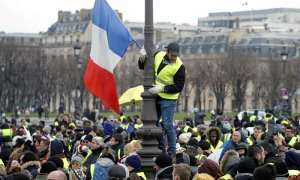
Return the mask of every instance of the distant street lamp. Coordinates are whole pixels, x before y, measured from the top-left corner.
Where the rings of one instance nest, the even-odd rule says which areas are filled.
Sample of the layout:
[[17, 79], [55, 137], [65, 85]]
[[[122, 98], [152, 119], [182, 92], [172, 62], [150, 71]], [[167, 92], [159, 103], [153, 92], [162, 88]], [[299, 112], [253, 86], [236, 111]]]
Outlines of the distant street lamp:
[[74, 50], [74, 54], [76, 58], [77, 68], [75, 72], [76, 72], [75, 79], [76, 77], [76, 83], [75, 96], [74, 100], [75, 110], [75, 115], [79, 115], [81, 107], [79, 106], [81, 106], [80, 102], [79, 85], [79, 77], [78, 77], [81, 66], [81, 62], [79, 58], [80, 56], [81, 47], [78, 39], [77, 39], [75, 44], [73, 48]]
[[284, 65], [284, 69], [283, 72], [285, 76], [285, 64], [288, 58], [288, 53], [289, 52], [285, 51], [285, 47], [284, 49], [281, 53], [281, 60], [283, 61]]
[[6, 68], [6, 66], [4, 65], [0, 65], [0, 68], [2, 72], [5, 72]]
[[[281, 55], [281, 59], [283, 63], [283, 74], [284, 78], [283, 87], [284, 85], [283, 90], [284, 88], [287, 93], [288, 91], [286, 85], [286, 81], [285, 66], [286, 63], [288, 58], [288, 53], [285, 49], [284, 47], [283, 50], [280, 55]], [[288, 95], [284, 94], [282, 95], [283, 105], [283, 114], [285, 115], [287, 114], [288, 106]]]

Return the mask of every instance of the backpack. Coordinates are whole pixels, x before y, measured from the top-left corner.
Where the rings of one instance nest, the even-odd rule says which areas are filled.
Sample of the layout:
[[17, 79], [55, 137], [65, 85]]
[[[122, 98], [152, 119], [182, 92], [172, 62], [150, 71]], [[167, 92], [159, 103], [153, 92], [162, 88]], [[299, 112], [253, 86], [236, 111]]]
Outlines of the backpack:
[[94, 166], [95, 166], [94, 169], [95, 167], [93, 178], [93, 180], [107, 180], [108, 178], [108, 173], [109, 169], [114, 165], [112, 164], [107, 167], [105, 167], [97, 163], [95, 163]]

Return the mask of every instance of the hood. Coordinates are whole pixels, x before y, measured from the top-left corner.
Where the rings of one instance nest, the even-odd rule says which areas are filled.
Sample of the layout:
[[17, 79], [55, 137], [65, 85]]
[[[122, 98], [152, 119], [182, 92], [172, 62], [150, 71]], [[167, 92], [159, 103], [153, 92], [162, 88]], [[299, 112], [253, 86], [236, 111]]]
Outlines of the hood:
[[99, 158], [97, 161], [97, 163], [104, 167], [108, 167], [114, 165], [114, 163], [111, 159], [107, 158]]
[[22, 171], [28, 168], [28, 167], [35, 166], [38, 168], [40, 168], [40, 162], [38, 161], [31, 161], [27, 162], [22, 165], [21, 166]]
[[209, 128], [208, 129], [206, 132], [206, 136], [210, 143], [211, 141], [211, 140], [209, 136], [210, 131], [214, 130], [215, 131], [217, 132], [217, 141], [220, 140], [222, 135], [221, 130], [217, 127], [213, 126]]
[[239, 163], [239, 155], [237, 151], [233, 150], [230, 150], [226, 152], [221, 161], [220, 165], [220, 169], [223, 174], [225, 174], [230, 170], [236, 165]]

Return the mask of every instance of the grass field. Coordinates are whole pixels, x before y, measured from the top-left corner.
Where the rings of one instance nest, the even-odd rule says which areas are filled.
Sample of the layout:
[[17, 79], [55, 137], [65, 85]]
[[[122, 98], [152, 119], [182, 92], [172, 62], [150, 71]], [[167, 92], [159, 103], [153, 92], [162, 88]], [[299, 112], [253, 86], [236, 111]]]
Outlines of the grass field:
[[[194, 113], [178, 112], [177, 113], [176, 111], [174, 120], [182, 120], [187, 117], [194, 119]], [[100, 115], [107, 117], [111, 115], [115, 116], [113, 117], [118, 119], [119, 115], [113, 112], [100, 112]], [[125, 116], [129, 116], [138, 115], [141, 117], [141, 112], [128, 112], [124, 113]], [[38, 113], [34, 112], [30, 114], [31, 119], [32, 118], [36, 118], [38, 117]], [[206, 115], [204, 119], [205, 120], [210, 120], [211, 118], [211, 117], [210, 113], [205, 113]], [[49, 117], [51, 118], [55, 118], [57, 115], [57, 113], [49, 113]], [[233, 112], [232, 113], [228, 113], [226, 114], [230, 117], [235, 117], [233, 116], [237, 114]], [[7, 117], [11, 117], [11, 113], [6, 113]], [[21, 117], [23, 117], [25, 116], [23, 112], [21, 115]], [[44, 118], [44, 113], [43, 116]]]

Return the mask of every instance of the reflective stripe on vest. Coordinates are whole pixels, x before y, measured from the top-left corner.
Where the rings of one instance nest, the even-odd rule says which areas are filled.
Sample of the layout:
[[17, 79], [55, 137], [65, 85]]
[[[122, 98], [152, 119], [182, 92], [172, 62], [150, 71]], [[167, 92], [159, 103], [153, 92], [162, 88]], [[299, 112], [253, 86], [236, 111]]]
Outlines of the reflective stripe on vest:
[[147, 180], [146, 176], [145, 176], [144, 172], [140, 172], [136, 174], [139, 175], [137, 176], [144, 178], [142, 179]]
[[201, 160], [203, 158], [207, 158], [207, 156], [203, 154], [199, 154], [195, 156], [196, 159]]
[[0, 167], [2, 165], [5, 169], [5, 166], [1, 158], [0, 159]]
[[61, 158], [63, 162], [64, 167], [63, 165], [64, 170], [65, 169], [68, 169], [69, 167], [69, 163], [66, 157], [65, 158]]
[[219, 178], [219, 180], [231, 180], [232, 178], [230, 174], [227, 174]]
[[120, 117], [120, 121], [121, 123], [125, 123], [124, 120], [125, 122], [126, 116], [125, 117], [124, 115]]
[[269, 116], [271, 117], [265, 117], [265, 120], [268, 121], [273, 119], [273, 116]]
[[297, 141], [297, 137], [292, 137], [288, 144], [289, 146], [293, 147], [294, 145]]
[[247, 143], [251, 146], [252, 145], [253, 145], [254, 142], [253, 141], [251, 137], [252, 136], [246, 138]]
[[91, 179], [93, 179], [95, 168], [94, 164], [92, 164], [91, 163], [90, 168]]
[[184, 126], [186, 127], [182, 130], [186, 133], [187, 133], [190, 127], [191, 126]]
[[215, 148], [211, 145], [210, 144], [211, 151], [212, 153], [218, 149], [223, 145], [223, 142], [219, 140], [217, 146]]
[[228, 133], [224, 134], [224, 142], [227, 141], [231, 139], [231, 133]]
[[121, 148], [119, 148], [118, 153], [118, 157], [117, 157], [119, 161], [121, 158]]
[[142, 124], [135, 124], [134, 127], [136, 129], [138, 129], [142, 127], [143, 126], [143, 122]]
[[12, 130], [10, 129], [2, 129], [2, 134], [3, 136], [7, 136], [12, 137]]
[[90, 149], [87, 154], [82, 163], [83, 165], [87, 159], [92, 153], [92, 151]]
[[[168, 64], [157, 74], [158, 69], [160, 65], [164, 59], [164, 57], [166, 54], [167, 53], [162, 51], [157, 53], [154, 60], [155, 76], [155, 84], [161, 86], [169, 85], [174, 84], [173, 78], [176, 73], [182, 64], [182, 62], [179, 57], [177, 57], [176, 62]], [[158, 94], [161, 98], [168, 99], [174, 99], [174, 100], [178, 99], [179, 95], [179, 93], [167, 93], [159, 92]]]

